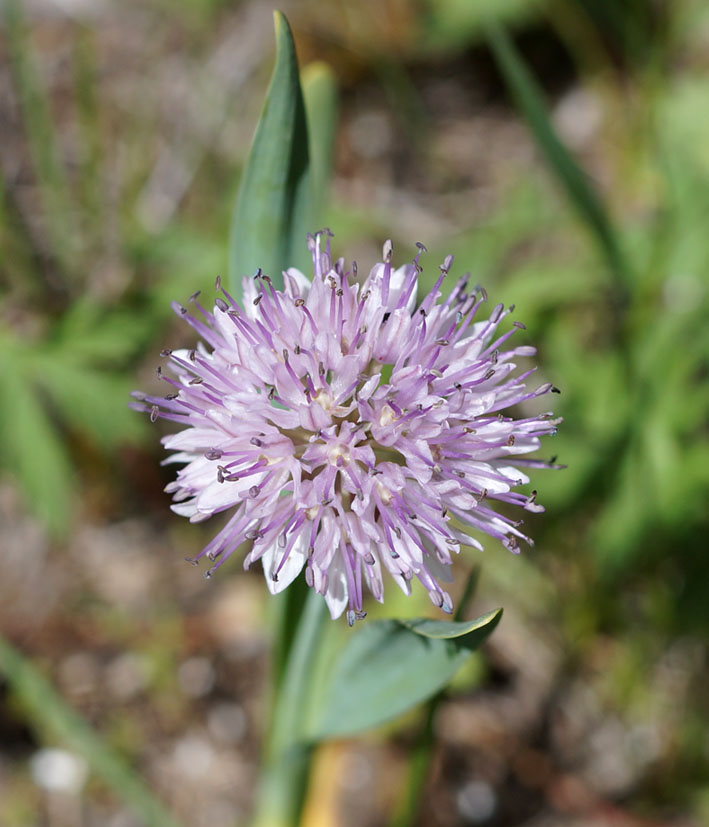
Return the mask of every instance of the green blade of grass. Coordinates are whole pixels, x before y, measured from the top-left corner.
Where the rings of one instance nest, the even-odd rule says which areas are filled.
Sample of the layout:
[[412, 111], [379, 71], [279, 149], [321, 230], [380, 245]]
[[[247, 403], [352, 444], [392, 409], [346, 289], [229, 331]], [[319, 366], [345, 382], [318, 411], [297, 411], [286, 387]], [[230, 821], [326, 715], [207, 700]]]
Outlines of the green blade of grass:
[[629, 266], [621, 248], [617, 233], [604, 204], [585, 173], [578, 165], [557, 135], [546, 111], [542, 93], [504, 29], [496, 24], [489, 22], [485, 25], [486, 37], [505, 80], [521, 113], [525, 119], [542, 154], [575, 210], [593, 235], [600, 252], [604, 257], [614, 279], [619, 302], [625, 304], [632, 276]]
[[4, 5], [4, 21], [13, 80], [19, 101], [24, 127], [26, 131], [51, 241], [52, 252], [65, 275], [71, 277], [75, 270], [75, 242], [77, 235], [72, 229], [72, 217], [71, 200], [67, 180], [59, 159], [59, 154], [47, 96], [39, 79], [22, 12], [22, 3], [17, 0], [9, 0]]
[[102, 193], [102, 152], [99, 95], [97, 77], [98, 71], [93, 31], [87, 27], [79, 27], [76, 32], [73, 57], [74, 73], [74, 84], [77, 107], [77, 122], [80, 153], [79, 185], [82, 213], [82, 222], [90, 244], [100, 248], [103, 234], [104, 208]]
[[178, 823], [154, 796], [122, 757], [111, 749], [75, 711], [71, 709], [29, 659], [25, 657], [6, 640], [0, 637], [0, 670], [26, 713], [28, 722], [42, 738], [47, 737], [60, 741], [83, 756], [91, 768], [137, 816], [153, 827], [180, 827]]

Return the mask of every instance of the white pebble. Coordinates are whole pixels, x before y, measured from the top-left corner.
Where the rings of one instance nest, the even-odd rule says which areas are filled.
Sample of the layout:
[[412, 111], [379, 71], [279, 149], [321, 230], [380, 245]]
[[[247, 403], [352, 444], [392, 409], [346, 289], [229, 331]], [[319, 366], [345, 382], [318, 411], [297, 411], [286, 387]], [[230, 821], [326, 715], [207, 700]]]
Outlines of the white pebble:
[[44, 748], [35, 753], [30, 761], [30, 771], [33, 779], [38, 786], [46, 790], [54, 792], [77, 793], [82, 789], [86, 781], [88, 773], [88, 767], [83, 758], [67, 751], [54, 748]]

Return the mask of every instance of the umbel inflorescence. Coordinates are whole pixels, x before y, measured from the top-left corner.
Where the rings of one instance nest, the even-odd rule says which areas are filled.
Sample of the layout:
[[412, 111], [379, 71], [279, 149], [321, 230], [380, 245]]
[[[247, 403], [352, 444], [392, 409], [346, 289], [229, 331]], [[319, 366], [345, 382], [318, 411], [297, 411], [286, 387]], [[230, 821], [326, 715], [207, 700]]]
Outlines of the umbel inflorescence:
[[307, 584], [323, 595], [334, 619], [346, 609], [349, 623], [362, 616], [364, 584], [378, 601], [383, 599], [385, 570], [407, 594], [413, 578], [420, 580], [435, 604], [450, 613], [453, 602], [437, 581], [447, 580], [452, 558], [462, 545], [483, 548], [469, 530], [486, 533], [516, 552], [520, 538], [530, 543], [517, 521], [495, 511], [497, 503], [508, 503], [529, 511], [541, 511], [535, 495], [512, 490], [529, 482], [519, 466], [549, 467], [549, 463], [521, 456], [537, 450], [541, 436], [555, 433], [558, 422], [548, 413], [514, 418], [506, 410], [556, 389], [550, 383], [531, 389], [525, 384], [534, 367], [516, 376], [515, 359], [534, 355], [532, 346], [509, 348], [508, 340], [522, 324], [515, 322], [500, 336], [497, 329], [513, 309], [496, 305], [487, 319], [477, 319], [487, 294], [479, 287], [470, 290], [467, 275], [457, 281], [444, 300], [440, 291], [453, 262], [449, 255], [432, 290], [419, 302], [417, 293], [422, 245], [413, 262], [393, 270], [391, 242], [362, 284], [357, 279], [357, 269], [331, 257], [328, 231], [308, 237], [314, 268], [312, 282], [296, 269], [285, 271], [283, 291], [263, 272], [245, 280], [241, 303], [216, 282], [219, 295], [211, 312], [191, 298], [199, 316], [176, 304], [175, 309], [202, 337], [197, 349], [166, 352], [174, 377], [157, 371], [172, 390], [164, 398], [136, 394], [136, 408], [181, 424], [184, 429], [162, 440], [173, 454], [165, 461], [184, 465], [166, 490], [174, 495], [173, 510], [196, 523], [224, 510], [230, 514], [225, 526], [192, 561], [209, 559], [208, 577], [248, 540], [245, 568], [260, 558], [271, 593], [285, 589], [303, 570]]

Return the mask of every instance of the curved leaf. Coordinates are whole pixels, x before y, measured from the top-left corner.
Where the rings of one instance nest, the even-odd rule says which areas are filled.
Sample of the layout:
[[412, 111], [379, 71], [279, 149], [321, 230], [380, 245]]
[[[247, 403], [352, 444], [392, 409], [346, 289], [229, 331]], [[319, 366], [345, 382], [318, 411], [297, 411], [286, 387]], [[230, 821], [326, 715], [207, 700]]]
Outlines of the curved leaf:
[[504, 28], [489, 20], [486, 27], [487, 40], [503, 77], [541, 152], [560, 185], [565, 190], [571, 204], [593, 235], [597, 245], [615, 279], [619, 297], [624, 300], [631, 280], [631, 272], [614, 225], [604, 203], [585, 172], [576, 162], [557, 134], [546, 111], [542, 93]]
[[421, 619], [406, 621], [387, 620], [368, 623], [352, 636], [342, 651], [312, 710], [312, 721], [305, 734], [314, 740], [351, 734], [377, 725], [397, 716], [430, 697], [447, 684], [461, 665], [495, 628], [502, 614], [501, 608], [470, 621], [452, 622]]

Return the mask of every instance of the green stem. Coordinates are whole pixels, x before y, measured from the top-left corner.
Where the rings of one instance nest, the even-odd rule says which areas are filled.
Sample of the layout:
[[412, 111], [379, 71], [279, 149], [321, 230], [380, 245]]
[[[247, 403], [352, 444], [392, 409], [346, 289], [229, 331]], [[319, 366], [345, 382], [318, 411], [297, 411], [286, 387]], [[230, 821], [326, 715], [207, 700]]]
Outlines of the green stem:
[[[321, 595], [309, 590], [299, 618], [294, 618], [290, 612], [283, 611], [282, 618], [289, 617], [296, 625], [286, 657], [281, 645], [277, 644], [285, 663], [281, 679], [276, 689], [269, 736], [265, 748], [261, 784], [252, 827], [298, 827], [307, 790], [313, 747], [302, 740], [302, 729], [318, 651], [327, 616], [326, 605]], [[288, 630], [285, 623], [281, 623], [281, 635]]]
[[[391, 827], [413, 827], [418, 821], [425, 784], [429, 771], [435, 743], [434, 723], [437, 711], [446, 694], [445, 688], [431, 698], [425, 706], [425, 718], [414, 745], [409, 763], [406, 787], [397, 807], [391, 822]], [[472, 570], [467, 580], [454, 617], [454, 621], [460, 621], [464, 618], [478, 582], [480, 570], [477, 565]]]

